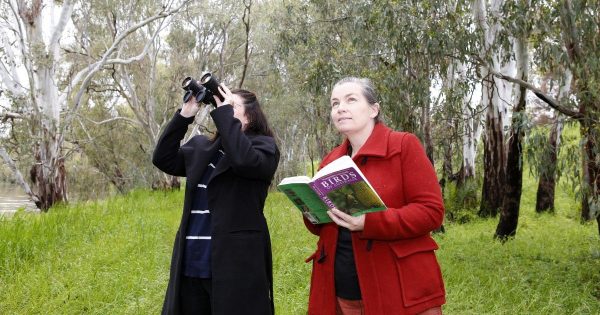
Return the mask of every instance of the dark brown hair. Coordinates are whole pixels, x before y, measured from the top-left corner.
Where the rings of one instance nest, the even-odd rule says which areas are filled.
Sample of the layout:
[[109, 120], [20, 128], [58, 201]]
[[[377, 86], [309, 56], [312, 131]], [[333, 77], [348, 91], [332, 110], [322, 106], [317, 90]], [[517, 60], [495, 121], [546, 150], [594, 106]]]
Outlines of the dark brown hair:
[[245, 116], [248, 120], [248, 124], [246, 126], [244, 132], [263, 135], [273, 137], [274, 135], [268, 123], [268, 121], [263, 111], [262, 110], [256, 94], [247, 90], [241, 89], [235, 89], [231, 92], [241, 97], [244, 101]]

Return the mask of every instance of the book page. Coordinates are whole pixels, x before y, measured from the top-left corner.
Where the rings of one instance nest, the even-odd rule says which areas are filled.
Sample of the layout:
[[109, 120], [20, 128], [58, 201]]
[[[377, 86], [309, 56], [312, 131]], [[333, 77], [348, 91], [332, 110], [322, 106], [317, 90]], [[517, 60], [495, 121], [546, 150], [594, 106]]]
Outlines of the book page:
[[313, 180], [343, 169], [350, 168], [357, 168], [353, 160], [348, 156], [343, 156], [328, 164], [317, 172], [313, 178]]
[[291, 177], [287, 177], [280, 181], [279, 185], [283, 185], [293, 183], [308, 183], [310, 182], [310, 178], [307, 176], [295, 176]]

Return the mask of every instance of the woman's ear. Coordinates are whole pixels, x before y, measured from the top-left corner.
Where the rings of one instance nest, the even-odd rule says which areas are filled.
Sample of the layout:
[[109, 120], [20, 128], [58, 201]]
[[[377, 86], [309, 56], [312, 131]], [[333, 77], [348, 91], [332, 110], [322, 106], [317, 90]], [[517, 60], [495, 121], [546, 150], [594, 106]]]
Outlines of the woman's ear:
[[380, 107], [379, 103], [375, 103], [370, 105], [371, 110], [371, 114], [369, 115], [371, 118], [375, 118], [379, 114], [380, 108]]

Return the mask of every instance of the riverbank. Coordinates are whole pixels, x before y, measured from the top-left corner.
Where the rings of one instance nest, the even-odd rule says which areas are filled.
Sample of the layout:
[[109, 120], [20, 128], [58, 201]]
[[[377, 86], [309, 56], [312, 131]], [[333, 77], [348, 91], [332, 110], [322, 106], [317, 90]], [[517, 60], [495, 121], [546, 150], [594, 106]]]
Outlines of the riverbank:
[[0, 215], [11, 215], [19, 211], [26, 211], [37, 212], [39, 211], [35, 205], [23, 191], [16, 185], [4, 182], [0, 182]]

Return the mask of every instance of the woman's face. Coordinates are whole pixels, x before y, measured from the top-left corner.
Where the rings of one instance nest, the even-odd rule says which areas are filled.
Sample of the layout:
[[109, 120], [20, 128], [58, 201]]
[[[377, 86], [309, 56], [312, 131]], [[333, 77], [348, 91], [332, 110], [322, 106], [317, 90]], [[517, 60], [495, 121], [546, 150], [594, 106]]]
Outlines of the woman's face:
[[246, 117], [245, 112], [244, 99], [240, 96], [236, 94], [233, 94], [232, 99], [232, 104], [234, 112], [234, 117], [241, 121], [242, 125], [242, 130], [244, 130], [246, 125], [248, 124], [248, 120]]
[[331, 109], [331, 118], [337, 130], [344, 135], [349, 135], [354, 133], [358, 133], [372, 127], [375, 123], [374, 118], [378, 115], [379, 109], [377, 105], [369, 104], [363, 94], [361, 85], [354, 82], [347, 82], [337, 86], [333, 89], [330, 101]]

